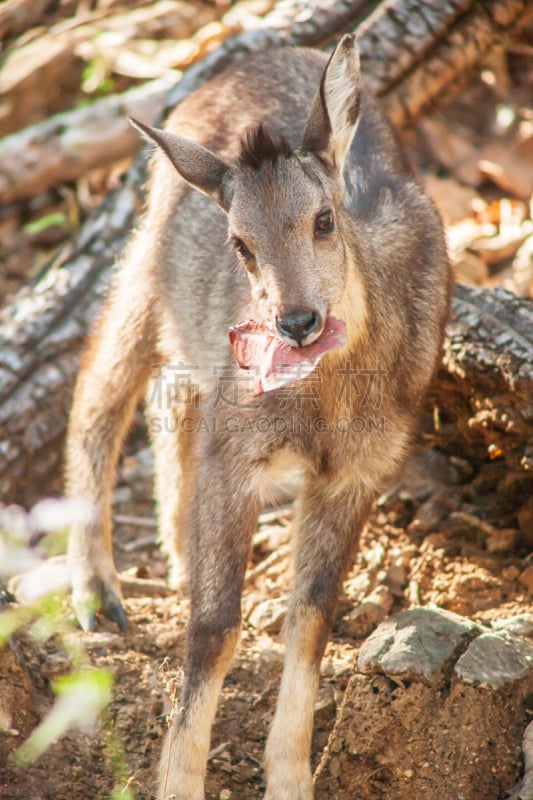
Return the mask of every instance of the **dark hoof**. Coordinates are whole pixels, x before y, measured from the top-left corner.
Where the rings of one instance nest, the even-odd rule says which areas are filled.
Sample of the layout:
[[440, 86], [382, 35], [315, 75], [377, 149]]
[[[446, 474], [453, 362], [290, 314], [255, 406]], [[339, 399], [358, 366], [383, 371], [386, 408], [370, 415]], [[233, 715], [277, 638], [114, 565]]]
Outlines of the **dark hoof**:
[[115, 594], [108, 590], [104, 592], [104, 598], [102, 606], [102, 613], [110, 620], [118, 624], [121, 630], [124, 630], [128, 628], [128, 620], [121, 603], [118, 599]]

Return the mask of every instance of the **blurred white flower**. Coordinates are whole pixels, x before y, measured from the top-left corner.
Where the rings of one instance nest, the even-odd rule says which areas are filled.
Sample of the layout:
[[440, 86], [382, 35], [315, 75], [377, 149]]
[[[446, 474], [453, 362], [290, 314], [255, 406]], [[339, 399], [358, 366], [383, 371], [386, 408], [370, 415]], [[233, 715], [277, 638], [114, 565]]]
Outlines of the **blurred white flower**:
[[54, 533], [66, 530], [77, 524], [90, 524], [94, 517], [94, 512], [92, 504], [82, 499], [59, 499], [47, 498], [38, 502], [29, 513], [29, 520], [33, 531], [38, 532]]
[[23, 602], [30, 602], [52, 592], [65, 590], [69, 586], [70, 581], [65, 558], [46, 558], [50, 554], [54, 555], [66, 549], [66, 535], [72, 526], [78, 524], [90, 524], [94, 518], [94, 511], [92, 505], [86, 501], [74, 499], [55, 499], [49, 498], [39, 501], [29, 513], [17, 505], [0, 505], [0, 579], [12, 578], [9, 586], [17, 598]]
[[39, 555], [35, 550], [30, 548], [30, 541], [32, 533], [27, 513], [21, 507], [13, 505], [5, 506], [0, 506], [0, 578], [6, 578], [21, 572], [25, 572], [32, 569], [40, 563]]
[[29, 570], [16, 575], [9, 580], [8, 588], [20, 603], [27, 604], [34, 602], [47, 595], [66, 592], [71, 586], [71, 577], [67, 562], [66, 556], [56, 556], [40, 562]]

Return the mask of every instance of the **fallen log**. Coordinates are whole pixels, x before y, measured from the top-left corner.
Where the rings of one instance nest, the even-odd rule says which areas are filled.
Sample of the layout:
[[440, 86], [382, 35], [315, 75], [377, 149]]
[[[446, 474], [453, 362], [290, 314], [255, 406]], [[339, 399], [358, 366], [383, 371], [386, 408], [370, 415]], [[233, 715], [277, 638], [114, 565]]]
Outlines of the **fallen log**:
[[43, 13], [50, 4], [49, 0], [6, 0], [0, 8], [0, 41], [14, 36], [23, 31], [40, 20]]
[[527, 473], [533, 477], [533, 302], [521, 299], [501, 288], [489, 290], [458, 285], [454, 294], [451, 317], [447, 329], [443, 361], [432, 399], [441, 417], [440, 445], [456, 453], [462, 451], [471, 458], [502, 460], [508, 473]]
[[124, 158], [133, 156], [140, 148], [139, 136], [128, 122], [128, 116], [142, 119], [152, 125], [161, 115], [168, 90], [168, 81], [159, 79], [119, 94], [104, 98], [90, 105], [56, 115], [42, 122], [6, 137], [0, 143], [0, 202], [7, 204], [36, 195], [64, 182], [74, 181], [96, 167], [104, 168]]
[[[384, 97], [389, 113], [397, 125], [402, 126], [418, 117], [426, 105], [450, 93], [453, 86], [468, 76], [494, 42], [520, 18], [522, 2], [508, 5], [503, 11], [501, 2], [487, 4], [484, 9], [472, 0], [458, 0], [454, 3], [420, 4], [420, 0], [403, 0], [389, 6], [386, 13], [374, 2], [359, 2], [358, 19], [377, 11], [361, 23], [361, 55], [370, 88]], [[141, 87], [97, 101], [89, 106], [62, 113], [5, 138], [0, 145], [0, 202], [9, 203], [30, 197], [53, 186], [75, 180], [97, 166], [102, 167], [135, 154], [139, 148], [139, 136], [127, 125], [126, 116], [134, 116], [151, 125], [162, 112], [163, 82], [153, 81]], [[160, 34], [163, 21], [170, 24], [163, 14], [167, 3], [163, 0], [155, 7], [150, 22]], [[182, 95], [179, 85], [170, 93], [166, 107], [173, 107]], [[387, 59], [380, 56], [387, 42]], [[325, 30], [321, 30], [319, 43], [325, 41]], [[395, 46], [400, 39], [403, 47]], [[185, 30], [182, 22], [178, 31]]]
[[[23, 289], [0, 315], [0, 498], [28, 502], [49, 489], [51, 476], [56, 476], [81, 344], [103, 298], [113, 263], [120, 253], [142, 206], [146, 167], [144, 155], [135, 160], [123, 186], [113, 192], [96, 212], [91, 215], [75, 239], [68, 244], [31, 287]], [[167, 109], [242, 54], [278, 44], [324, 47], [356, 24], [375, 6], [374, 10], [360, 26], [362, 55], [367, 64], [383, 65], [371, 80], [373, 90], [382, 97], [397, 124], [407, 124], [431, 98], [420, 101], [419, 91], [442, 91], [443, 86], [451, 87], [454, 58], [460, 73], [474, 65], [474, 47], [465, 63], [463, 38], [459, 35], [461, 18], [471, 22], [478, 16], [494, 20], [493, 43], [526, 13], [527, 1], [513, 0], [462, 3], [457, 0], [447, 3], [451, 21], [435, 23], [438, 39], [432, 47], [413, 49], [410, 62], [406, 57], [396, 18], [402, 8], [413, 11], [423, 5], [412, 0], [371, 4], [362, 0], [322, 1], [311, 10], [303, 3], [286, 3], [266, 18], [265, 27], [233, 37], [192, 68], [168, 95]], [[524, 391], [532, 388], [533, 360], [533, 325], [529, 331], [516, 331], [524, 345]], [[429, 52], [433, 56], [432, 78], [422, 83], [422, 74]], [[518, 301], [511, 321], [528, 312], [529, 303]], [[425, 13], [440, 14], [440, 2], [423, 3]], [[409, 35], [417, 33], [409, 14], [404, 19]], [[455, 300], [454, 309], [460, 320], [463, 310]], [[440, 63], [445, 77], [434, 81]], [[504, 358], [508, 343], [498, 345]], [[416, 81], [416, 91], [409, 90], [410, 80]], [[514, 327], [509, 328], [510, 341], [514, 336]], [[432, 26], [428, 26], [428, 37], [432, 37]], [[525, 428], [531, 436], [531, 422]], [[524, 407], [523, 420], [529, 420]], [[468, 296], [473, 290], [461, 289]], [[497, 395], [497, 384], [490, 390]]]
[[361, 55], [365, 75], [370, 76], [370, 87], [377, 96], [383, 96], [388, 113], [399, 127], [411, 123], [430, 106], [434, 107], [448, 99], [461, 88], [495, 45], [503, 40], [507, 33], [530, 17], [533, 11], [527, 0], [425, 0], [396, 0], [382, 3], [370, 18], [361, 25]]

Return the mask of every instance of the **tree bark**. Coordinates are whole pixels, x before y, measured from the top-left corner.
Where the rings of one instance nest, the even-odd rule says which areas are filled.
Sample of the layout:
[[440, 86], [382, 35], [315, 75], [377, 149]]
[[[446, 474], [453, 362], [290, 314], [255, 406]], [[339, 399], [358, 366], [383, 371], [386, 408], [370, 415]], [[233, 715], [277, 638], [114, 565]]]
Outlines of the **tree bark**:
[[49, 0], [6, 0], [0, 8], [0, 40], [14, 36], [25, 30], [33, 24], [37, 24], [46, 8], [50, 4]]
[[451, 316], [447, 329], [443, 361], [431, 400], [438, 409], [442, 424], [439, 438], [440, 444], [454, 452], [462, 452], [472, 458], [482, 460], [489, 458], [502, 460], [508, 472], [524, 472], [533, 476], [533, 302], [520, 299], [501, 288], [489, 290], [458, 285], [455, 290]]
[[141, 119], [147, 124], [153, 124], [161, 116], [169, 84], [161, 78], [122, 93], [104, 98], [89, 105], [56, 115], [47, 120], [4, 138], [0, 143], [0, 202], [7, 204], [36, 195], [64, 182], [74, 181], [96, 167], [104, 168], [120, 160], [134, 155], [139, 149], [139, 135], [128, 122], [128, 116]]
[[[146, 160], [144, 154], [136, 159], [123, 186], [112, 193], [31, 287], [22, 290], [11, 305], [0, 312], [0, 498], [27, 502], [47, 490], [50, 475], [61, 460], [63, 439], [80, 349], [90, 324], [103, 297], [112, 265], [122, 250], [142, 205], [146, 175]], [[458, 0], [424, 2], [424, 22], [420, 16], [421, 3], [414, 0], [374, 3], [363, 0], [321, 0], [311, 14], [307, 4], [294, 2], [272, 12], [264, 28], [233, 37], [188, 71], [167, 97], [167, 111], [204, 81], [218, 73], [235, 57], [279, 44], [324, 47], [360, 22], [360, 44], [365, 71], [374, 92], [382, 97], [396, 124], [403, 125], [415, 117], [424, 105], [456, 81], [458, 71], [462, 76], [483, 57], [490, 43], [494, 43], [526, 14], [527, 0], [505, 0], [482, 2]], [[519, 334], [527, 355], [523, 386], [531, 392], [532, 328]], [[472, 26], [479, 26], [481, 44], [466, 47], [472, 40], [462, 35], [462, 21], [468, 25], [468, 37], [474, 36]], [[528, 304], [517, 301], [516, 316], [527, 313]], [[460, 321], [465, 309], [454, 301], [454, 311]], [[421, 44], [420, 24], [427, 29], [426, 44]], [[472, 291], [462, 287], [460, 297], [470, 297]], [[501, 354], [504, 358], [509, 344], [500, 342]], [[531, 430], [531, 422], [524, 407], [523, 418]], [[487, 33], [486, 20], [490, 21], [491, 37]], [[423, 78], [429, 62], [431, 75]]]
[[398, 126], [410, 124], [430, 105], [435, 106], [447, 99], [461, 88], [495, 45], [503, 40], [508, 32], [526, 20], [533, 10], [527, 0], [426, 0], [422, 3], [417, 0], [385, 0], [376, 11], [360, 28], [363, 71], [370, 78], [369, 85], [375, 94], [383, 97], [389, 115]]
[[[419, 0], [401, 0], [380, 4], [368, 0], [357, 3], [357, 12], [352, 15], [352, 23], [360, 19], [361, 56], [367, 82], [372, 90], [382, 96], [389, 114], [399, 127], [416, 119], [430, 103], [440, 102], [469, 74], [495, 42], [521, 18], [524, 2], [510, 2], [504, 9], [501, 1], [487, 3], [483, 8], [473, 0], [457, 0], [453, 3], [434, 2], [421, 4]], [[55, 185], [75, 180], [96, 166], [104, 167], [113, 161], [133, 156], [139, 148], [139, 138], [126, 122], [126, 115], [138, 116], [150, 125], [161, 113], [161, 99], [165, 94], [161, 82], [155, 81], [124, 93], [109, 97], [82, 108], [57, 114], [44, 121], [5, 138], [0, 146], [0, 202], [9, 203], [30, 197]], [[319, 31], [317, 43], [322, 46], [327, 39], [329, 16], [325, 15], [325, 27]], [[183, 96], [179, 86], [168, 96], [167, 109]], [[230, 57], [239, 53], [228, 46]]]

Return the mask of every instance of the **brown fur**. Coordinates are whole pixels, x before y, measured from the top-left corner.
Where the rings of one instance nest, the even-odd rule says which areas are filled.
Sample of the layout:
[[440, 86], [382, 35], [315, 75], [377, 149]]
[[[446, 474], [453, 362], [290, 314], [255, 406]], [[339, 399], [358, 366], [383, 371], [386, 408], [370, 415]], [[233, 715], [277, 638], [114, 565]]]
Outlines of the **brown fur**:
[[237, 163], [241, 168], [248, 167], [255, 169], [259, 169], [264, 162], [273, 162], [282, 156], [287, 158], [293, 155], [293, 150], [283, 136], [274, 137], [262, 122], [258, 125], [247, 129], [242, 136], [240, 144], [241, 148]]
[[[116, 458], [139, 394], [147, 387], [148, 418], [156, 454], [156, 487], [162, 536], [176, 583], [183, 579], [187, 562], [192, 602], [182, 703], [163, 753], [160, 797], [174, 795], [177, 800], [202, 800], [210, 731], [220, 687], [237, 642], [241, 619], [240, 600], [250, 543], [270, 475], [283, 463], [300, 467], [304, 476], [295, 525], [295, 581], [287, 619], [287, 655], [277, 711], [267, 746], [267, 800], [310, 800], [313, 794], [309, 758], [314, 693], [340, 587], [373, 502], [403, 463], [421, 403], [438, 360], [449, 299], [450, 275], [442, 228], [435, 210], [414, 179], [387, 120], [360, 87], [358, 58], [353, 37], [344, 37], [328, 65], [319, 53], [286, 48], [255, 55], [235, 64], [185, 100], [170, 117], [165, 133], [138, 125], [162, 150], [155, 158], [146, 218], [133, 238], [83, 363], [75, 393], [67, 447], [67, 492], [93, 500], [96, 512], [92, 526], [73, 530], [70, 547], [76, 612], [85, 628], [93, 627], [95, 607], [125, 624], [112, 556], [109, 505]], [[253, 398], [247, 374], [237, 368], [226, 337], [229, 326], [247, 318], [271, 325], [295, 311], [337, 316], [347, 324], [348, 341], [342, 348], [327, 353], [313, 374], [287, 388]], [[316, 235], [315, 223], [325, 208], [332, 212], [335, 227], [325, 235]]]

